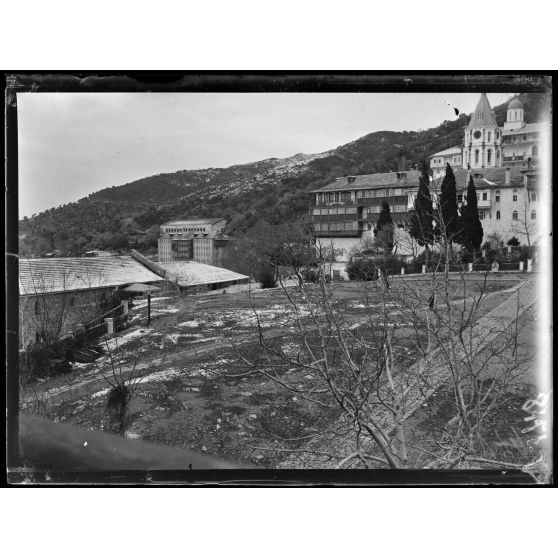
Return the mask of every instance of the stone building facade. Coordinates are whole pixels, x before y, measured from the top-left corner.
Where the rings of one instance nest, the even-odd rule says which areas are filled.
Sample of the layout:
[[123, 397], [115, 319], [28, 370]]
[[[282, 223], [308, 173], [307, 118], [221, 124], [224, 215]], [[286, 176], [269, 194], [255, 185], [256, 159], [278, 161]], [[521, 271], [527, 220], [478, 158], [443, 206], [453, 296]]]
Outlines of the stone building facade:
[[160, 226], [160, 235], [158, 243], [158, 261], [163, 262], [186, 261], [195, 261], [218, 266], [222, 265], [222, 258], [224, 249], [228, 241], [228, 237], [223, 232], [227, 222], [222, 219], [207, 219], [197, 220], [180, 220], [168, 222]]

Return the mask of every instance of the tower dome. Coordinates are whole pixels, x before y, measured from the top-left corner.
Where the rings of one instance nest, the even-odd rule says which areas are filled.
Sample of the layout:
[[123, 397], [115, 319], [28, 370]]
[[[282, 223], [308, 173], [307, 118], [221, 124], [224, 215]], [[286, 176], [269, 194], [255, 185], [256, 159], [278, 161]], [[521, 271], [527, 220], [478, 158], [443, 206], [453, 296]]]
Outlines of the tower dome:
[[508, 106], [508, 110], [513, 109], [523, 109], [523, 105], [519, 99], [519, 98], [516, 97], [510, 102]]

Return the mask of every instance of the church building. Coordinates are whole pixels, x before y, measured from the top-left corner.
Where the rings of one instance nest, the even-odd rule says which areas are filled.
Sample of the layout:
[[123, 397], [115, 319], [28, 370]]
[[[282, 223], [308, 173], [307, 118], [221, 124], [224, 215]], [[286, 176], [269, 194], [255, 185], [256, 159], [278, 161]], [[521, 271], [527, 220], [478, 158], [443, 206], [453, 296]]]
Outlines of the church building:
[[543, 156], [541, 152], [544, 136], [550, 132], [549, 122], [526, 123], [524, 119], [524, 106], [518, 98], [512, 99], [508, 105], [506, 119], [503, 127], [499, 127], [488, 99], [486, 93], [482, 93], [468, 125], [464, 128], [463, 145], [449, 148], [431, 155], [430, 163], [434, 179], [444, 175], [444, 170], [447, 162], [454, 168], [472, 169], [505, 168], [520, 166], [536, 167]]

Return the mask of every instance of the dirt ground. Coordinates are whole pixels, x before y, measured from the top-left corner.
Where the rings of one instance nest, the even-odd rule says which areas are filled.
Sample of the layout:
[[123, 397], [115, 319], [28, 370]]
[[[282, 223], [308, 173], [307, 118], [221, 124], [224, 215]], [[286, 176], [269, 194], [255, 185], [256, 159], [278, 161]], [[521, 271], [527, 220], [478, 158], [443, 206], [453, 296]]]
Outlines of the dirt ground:
[[[135, 387], [127, 436], [208, 453], [240, 463], [251, 463], [270, 468], [276, 467], [285, 456], [278, 449], [288, 443], [290, 448], [303, 447], [306, 439], [327, 426], [310, 405], [259, 374], [249, 372], [230, 343], [248, 358], [256, 357], [259, 351], [258, 326], [282, 348], [297, 344], [292, 312], [281, 288], [254, 292], [250, 299], [246, 292], [153, 299], [151, 328], [145, 328], [145, 307], [136, 306], [130, 328], [120, 333], [117, 342], [111, 341], [115, 366], [127, 374], [142, 377]], [[98, 368], [109, 376], [110, 368], [102, 358], [98, 363], [85, 365], [76, 364], [71, 374], [48, 379], [26, 387], [22, 395], [24, 411], [43, 414], [53, 420], [73, 423], [89, 429], [104, 430], [109, 427], [105, 409], [108, 386]], [[345, 320], [358, 322], [370, 309], [359, 283], [349, 282], [336, 285], [335, 298]], [[527, 370], [502, 419], [495, 418], [493, 434], [507, 439], [509, 428], [519, 428], [523, 416], [516, 407], [534, 392], [531, 370]], [[493, 274], [487, 289], [488, 295], [481, 310], [485, 313], [506, 299], [524, 276], [509, 274]], [[420, 279], [398, 278], [391, 283], [394, 291], [410, 285], [423, 297], [428, 298], [430, 290], [428, 282]], [[432, 434], [419, 412], [409, 423], [420, 438]], [[285, 370], [291, 382], [310, 385], [313, 379], [300, 372]], [[404, 347], [406, 323], [394, 313], [394, 320], [401, 319], [400, 342]], [[456, 282], [452, 295], [455, 301], [461, 300], [464, 294]], [[522, 338], [522, 344], [533, 343], [527, 328]], [[436, 394], [427, 404], [436, 409]], [[408, 351], [407, 357], [410, 363], [417, 356]], [[332, 422], [337, 417], [333, 414], [326, 419]]]

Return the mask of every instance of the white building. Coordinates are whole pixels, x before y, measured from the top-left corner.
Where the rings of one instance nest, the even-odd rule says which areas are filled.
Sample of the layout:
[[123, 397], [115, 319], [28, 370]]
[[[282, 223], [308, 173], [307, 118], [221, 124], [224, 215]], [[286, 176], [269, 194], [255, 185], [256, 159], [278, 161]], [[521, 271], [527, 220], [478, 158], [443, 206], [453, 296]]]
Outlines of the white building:
[[441, 151], [433, 155], [430, 161], [430, 166], [433, 173], [433, 178], [437, 178], [445, 174], [446, 165], [449, 164], [454, 168], [460, 168], [462, 165], [462, 147], [451, 147], [451, 148]]
[[454, 169], [460, 167], [464, 169], [504, 168], [516, 166], [525, 166], [529, 163], [531, 167], [536, 167], [541, 159], [545, 158], [548, 154], [541, 153], [545, 143], [545, 137], [549, 136], [550, 128], [549, 122], [525, 123], [523, 105], [518, 98], [512, 99], [508, 106], [506, 120], [503, 127], [498, 126], [486, 94], [482, 93], [468, 125], [464, 128], [463, 147], [456, 146], [433, 154], [430, 159], [430, 165], [433, 172], [433, 177], [437, 178], [444, 175], [444, 167], [448, 162]]
[[167, 222], [160, 226], [160, 236], [158, 242], [158, 261], [162, 262], [185, 261], [191, 260], [212, 265], [221, 265], [223, 250], [229, 238], [223, 234], [227, 222], [223, 219], [193, 219], [191, 220], [177, 220]]

